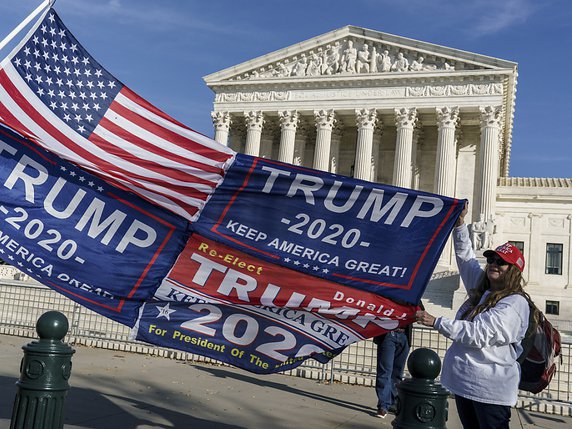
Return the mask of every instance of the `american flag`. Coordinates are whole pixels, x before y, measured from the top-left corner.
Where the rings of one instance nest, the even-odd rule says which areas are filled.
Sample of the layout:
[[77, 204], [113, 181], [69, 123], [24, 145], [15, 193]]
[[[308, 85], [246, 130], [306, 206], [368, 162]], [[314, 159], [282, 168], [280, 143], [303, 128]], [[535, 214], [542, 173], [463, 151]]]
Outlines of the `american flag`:
[[15, 129], [32, 136], [47, 149], [70, 161], [192, 221], [196, 219], [209, 196], [222, 180], [225, 169], [233, 161], [235, 153], [230, 149], [176, 121], [133, 92], [102, 67], [78, 42], [66, 27], [53, 9], [49, 9], [8, 57], [0, 63], [0, 118]]

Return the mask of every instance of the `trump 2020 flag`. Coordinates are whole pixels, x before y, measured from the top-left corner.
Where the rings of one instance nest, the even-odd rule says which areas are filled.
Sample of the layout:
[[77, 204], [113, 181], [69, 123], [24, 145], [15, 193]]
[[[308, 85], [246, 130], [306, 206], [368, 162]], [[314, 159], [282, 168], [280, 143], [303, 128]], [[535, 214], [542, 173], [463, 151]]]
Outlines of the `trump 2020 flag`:
[[95, 311], [121, 323], [133, 326], [142, 302], [150, 298], [184, 247], [189, 235], [188, 224], [183, 218], [154, 205], [135, 195], [115, 187], [38, 146], [35, 142], [6, 127], [0, 122], [0, 258], [44, 284]]
[[187, 342], [199, 353], [256, 371], [266, 373], [293, 368], [310, 356], [323, 362], [336, 355], [351, 343], [412, 323], [413, 314], [462, 205], [458, 201], [430, 194], [360, 181], [264, 159], [237, 154], [234, 162], [192, 228], [193, 234], [174, 266], [155, 295], [156, 303], [145, 303], [138, 326], [138, 339], [175, 348]]
[[133, 337], [150, 343], [201, 354], [260, 374], [292, 369], [310, 357], [325, 363], [351, 344], [413, 322], [413, 314], [463, 205], [457, 199], [362, 181], [270, 160], [238, 154], [172, 119], [127, 88], [89, 55], [50, 8], [9, 56], [0, 63], [0, 141], [0, 257], [86, 307], [133, 328]]

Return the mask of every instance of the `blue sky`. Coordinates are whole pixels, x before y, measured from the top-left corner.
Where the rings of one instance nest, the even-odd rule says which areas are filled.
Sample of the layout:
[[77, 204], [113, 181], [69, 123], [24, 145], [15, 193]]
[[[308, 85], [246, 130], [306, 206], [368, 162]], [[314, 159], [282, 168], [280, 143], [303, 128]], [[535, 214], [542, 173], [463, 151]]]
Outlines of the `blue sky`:
[[[517, 62], [519, 70], [510, 175], [520, 177], [572, 177], [572, 120], [570, 76], [572, 72], [572, 3], [567, 0], [352, 0], [306, 1], [246, 0], [56, 0], [55, 8], [66, 24], [88, 51], [114, 75], [133, 90], [180, 121], [209, 136], [214, 136], [210, 114], [213, 104], [213, 95], [201, 77], [349, 24]], [[39, 4], [42, 0], [0, 0], [0, 37], [4, 37]]]

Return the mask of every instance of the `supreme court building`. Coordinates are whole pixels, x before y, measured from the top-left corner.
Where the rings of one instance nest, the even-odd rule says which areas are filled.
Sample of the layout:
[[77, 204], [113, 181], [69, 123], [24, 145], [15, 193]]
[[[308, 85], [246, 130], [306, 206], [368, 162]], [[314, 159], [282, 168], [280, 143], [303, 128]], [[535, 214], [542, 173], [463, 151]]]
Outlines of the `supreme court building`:
[[[525, 277], [528, 283], [527, 289], [541, 309], [555, 322], [562, 321], [561, 330], [572, 330], [564, 321], [572, 319], [572, 179], [538, 178], [515, 178], [509, 176], [518, 64], [513, 62], [357, 27], [347, 26], [206, 76], [204, 81], [215, 93], [213, 120], [216, 140], [240, 152], [377, 182], [470, 200], [470, 210], [466, 220], [470, 225], [472, 240], [478, 255], [485, 249], [509, 241], [521, 248], [526, 258]], [[466, 295], [460, 286], [452, 251], [449, 243], [427, 290], [425, 303], [455, 310]]]

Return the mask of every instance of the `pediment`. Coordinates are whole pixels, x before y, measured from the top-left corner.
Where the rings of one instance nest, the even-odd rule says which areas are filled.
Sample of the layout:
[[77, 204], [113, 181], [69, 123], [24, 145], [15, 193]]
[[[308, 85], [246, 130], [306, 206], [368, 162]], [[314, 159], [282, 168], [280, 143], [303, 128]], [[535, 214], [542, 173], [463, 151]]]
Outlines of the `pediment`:
[[440, 74], [452, 72], [482, 70], [514, 70], [518, 64], [512, 62], [380, 32], [353, 26], [347, 26], [322, 35], [209, 75], [203, 78], [208, 85], [227, 82], [293, 79], [322, 79], [336, 76], [393, 76], [412, 77], [423, 74]]

